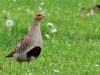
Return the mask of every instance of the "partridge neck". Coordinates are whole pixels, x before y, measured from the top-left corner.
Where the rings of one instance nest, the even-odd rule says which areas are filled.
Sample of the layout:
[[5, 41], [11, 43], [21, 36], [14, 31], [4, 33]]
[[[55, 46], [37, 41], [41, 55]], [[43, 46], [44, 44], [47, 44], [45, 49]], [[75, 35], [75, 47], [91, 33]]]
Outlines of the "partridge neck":
[[40, 21], [36, 20], [33, 22], [33, 26], [38, 25], [39, 25]]
[[38, 21], [37, 21], [33, 22], [33, 23], [28, 34], [31, 35], [33, 35], [34, 32], [35, 34], [40, 31], [40, 22]]

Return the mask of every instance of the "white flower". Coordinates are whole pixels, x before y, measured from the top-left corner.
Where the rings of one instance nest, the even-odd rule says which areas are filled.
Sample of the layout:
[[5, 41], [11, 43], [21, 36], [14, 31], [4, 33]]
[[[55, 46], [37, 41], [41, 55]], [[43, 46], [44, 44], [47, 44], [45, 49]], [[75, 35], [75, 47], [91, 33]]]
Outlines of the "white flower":
[[43, 6], [44, 4], [44, 2], [42, 2], [39, 4]]
[[97, 64], [94, 66], [98, 67], [100, 65]]
[[56, 27], [55, 29], [54, 27], [52, 30], [51, 28], [51, 33], [56, 33], [57, 31]]
[[94, 15], [94, 10], [92, 8], [90, 11], [91, 16], [92, 15]]
[[45, 34], [46, 39], [49, 39], [49, 35], [47, 34]]
[[91, 16], [94, 15], [94, 10], [92, 8], [88, 14], [87, 12], [87, 16]]
[[8, 27], [12, 27], [13, 25], [13, 20], [9, 19], [7, 20], [6, 21], [6, 26]]
[[46, 24], [48, 25], [47, 26], [51, 28], [54, 28], [54, 24], [50, 22]]
[[59, 72], [59, 70], [54, 69], [54, 72]]
[[16, 2], [16, 0], [13, 0], [13, 2]]

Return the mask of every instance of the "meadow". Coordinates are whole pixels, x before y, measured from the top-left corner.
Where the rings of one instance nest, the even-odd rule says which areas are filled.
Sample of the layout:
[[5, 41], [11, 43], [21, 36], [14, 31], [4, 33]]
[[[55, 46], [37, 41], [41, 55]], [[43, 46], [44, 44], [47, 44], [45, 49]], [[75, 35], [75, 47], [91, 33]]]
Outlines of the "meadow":
[[[0, 0], [0, 75], [100, 75], [100, 25], [100, 9], [96, 7], [96, 3], [99, 4], [100, 2], [99, 0], [95, 3], [95, 1], [97, 0], [85, 0], [87, 1], [81, 0], [33, 0]], [[41, 53], [39, 57], [29, 65], [26, 62], [21, 65], [12, 58], [9, 59], [4, 57], [15, 47], [17, 41], [24, 35], [26, 34], [34, 19], [34, 15], [40, 11], [44, 12], [45, 16], [45, 17], [41, 22], [41, 30], [43, 38], [43, 48]], [[13, 22], [12, 26], [7, 26], [6, 21], [10, 19]], [[53, 31], [52, 29], [52, 25], [54, 29]]]

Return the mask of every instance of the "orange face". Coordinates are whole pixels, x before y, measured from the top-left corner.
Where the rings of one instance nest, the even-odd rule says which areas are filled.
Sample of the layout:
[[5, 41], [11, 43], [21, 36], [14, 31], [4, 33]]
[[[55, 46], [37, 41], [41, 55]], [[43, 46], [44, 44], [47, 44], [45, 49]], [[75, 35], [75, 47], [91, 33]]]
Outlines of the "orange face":
[[40, 21], [44, 16], [44, 14], [43, 13], [39, 13], [35, 16], [35, 20]]

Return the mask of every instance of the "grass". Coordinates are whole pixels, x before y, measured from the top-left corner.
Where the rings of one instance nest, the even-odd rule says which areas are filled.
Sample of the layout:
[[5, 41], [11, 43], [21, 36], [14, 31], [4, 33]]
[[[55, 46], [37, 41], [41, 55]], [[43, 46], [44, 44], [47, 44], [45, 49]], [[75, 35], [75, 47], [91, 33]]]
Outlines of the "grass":
[[[16, 2], [13, 2], [13, 0], [0, 0], [0, 70], [0, 75], [99, 75], [100, 73], [100, 25], [100, 10], [96, 10], [94, 11], [94, 15], [87, 16], [88, 12], [79, 12], [79, 8], [85, 7], [86, 9], [94, 7], [94, 5], [93, 1], [89, 0], [84, 1], [80, 0], [50, 0], [52, 1], [44, 0], [16, 0]], [[32, 23], [34, 15], [38, 12], [40, 7], [42, 8], [45, 13], [46, 17], [42, 20], [41, 24], [41, 28], [43, 37], [43, 48], [41, 54], [37, 60], [31, 62], [31, 63], [28, 67], [27, 63], [24, 63], [20, 66], [18, 62], [16, 62], [13, 58], [11, 59], [6, 59], [4, 55], [9, 53], [15, 46], [19, 38], [26, 34], [28, 30], [28, 25], [29, 27]], [[47, 23], [49, 23], [49, 22], [53, 23], [57, 29], [57, 33], [54, 33], [54, 34], [50, 32], [50, 28], [47, 27]], [[12, 19], [14, 23], [10, 31], [10, 28], [6, 26], [5, 21], [8, 19]], [[50, 38], [49, 39], [45, 39], [45, 34], [49, 34]], [[31, 69], [31, 72], [28, 72], [29, 69]], [[43, 3], [44, 1], [44, 5], [40, 5]], [[100, 3], [99, 1], [96, 3]]]

